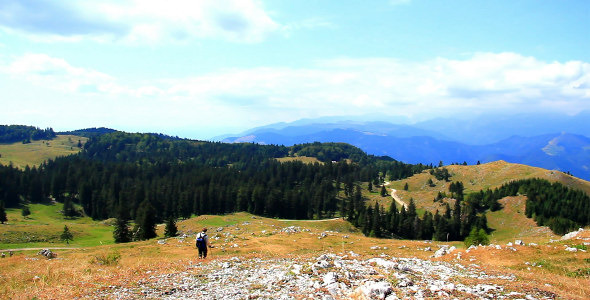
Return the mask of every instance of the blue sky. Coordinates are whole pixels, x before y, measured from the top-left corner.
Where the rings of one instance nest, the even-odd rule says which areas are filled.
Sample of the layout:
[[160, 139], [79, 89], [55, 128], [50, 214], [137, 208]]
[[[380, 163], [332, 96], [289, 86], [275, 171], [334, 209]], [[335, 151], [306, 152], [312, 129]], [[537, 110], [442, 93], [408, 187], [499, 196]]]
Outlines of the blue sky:
[[0, 6], [0, 124], [25, 124], [64, 130], [103, 126], [129, 131], [159, 132], [193, 138], [207, 138], [270, 123], [325, 116], [377, 114], [406, 117], [415, 121], [444, 116], [469, 116], [491, 112], [555, 112], [571, 114], [590, 109], [590, 1], [431, 1], [409, 0], [369, 1], [321, 1], [187, 0], [28, 1], [2, 0]]

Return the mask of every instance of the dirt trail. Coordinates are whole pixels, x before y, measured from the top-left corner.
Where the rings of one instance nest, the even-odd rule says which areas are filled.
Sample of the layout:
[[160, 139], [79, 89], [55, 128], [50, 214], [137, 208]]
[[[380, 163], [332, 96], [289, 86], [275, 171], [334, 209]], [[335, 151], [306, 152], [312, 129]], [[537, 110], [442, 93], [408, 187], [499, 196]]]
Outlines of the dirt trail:
[[45, 249], [56, 250], [78, 249], [77, 247], [42, 247], [38, 248], [25, 248], [7, 249], [0, 249], [0, 252], [19, 251], [24, 251], [41, 250]]
[[[397, 190], [395, 189], [391, 189], [391, 195], [395, 202], [399, 204], [401, 206], [405, 208], [407, 208], [407, 204], [401, 200], [401, 198], [396, 194]], [[385, 187], [391, 183], [386, 181], [384, 184]]]
[[407, 204], [401, 200], [399, 196], [396, 194], [397, 190], [395, 189], [391, 189], [391, 193], [392, 197], [396, 203], [397, 203], [401, 206], [405, 208], [407, 208]]

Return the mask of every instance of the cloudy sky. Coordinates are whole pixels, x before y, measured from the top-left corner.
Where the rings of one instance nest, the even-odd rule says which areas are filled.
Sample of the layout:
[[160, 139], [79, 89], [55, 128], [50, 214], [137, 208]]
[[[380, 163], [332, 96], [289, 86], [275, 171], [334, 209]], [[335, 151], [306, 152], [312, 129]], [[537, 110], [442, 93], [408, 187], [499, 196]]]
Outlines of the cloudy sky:
[[407, 117], [416, 121], [439, 116], [475, 115], [487, 112], [557, 112], [573, 114], [590, 109], [590, 1], [441, 1], [407, 0], [360, 1], [254, 0], [104, 0], [98, 1], [0, 0], [0, 124], [23, 124], [64, 130], [104, 126], [127, 131], [158, 132], [192, 138], [208, 138], [270, 123], [325, 116], [377, 114]]

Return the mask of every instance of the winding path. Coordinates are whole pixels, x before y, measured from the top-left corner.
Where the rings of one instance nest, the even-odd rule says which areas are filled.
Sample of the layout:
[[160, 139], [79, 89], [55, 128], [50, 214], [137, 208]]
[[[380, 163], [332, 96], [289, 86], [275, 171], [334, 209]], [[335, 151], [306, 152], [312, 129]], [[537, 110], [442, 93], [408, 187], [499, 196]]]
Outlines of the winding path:
[[[395, 202], [399, 204], [401, 206], [405, 208], [407, 208], [407, 204], [401, 200], [401, 198], [396, 194], [397, 190], [395, 189], [391, 189], [391, 195]], [[384, 185], [385, 186], [389, 185], [391, 183], [389, 182], [385, 182]]]
[[401, 206], [407, 209], [407, 204], [401, 200], [397, 194], [396, 195], [397, 190], [395, 189], [391, 189], [391, 193], [392, 197], [396, 203], [397, 203]]
[[41, 247], [39, 248], [26, 248], [8, 249], [0, 249], [0, 252], [19, 251], [24, 251], [41, 250], [45, 249], [56, 250], [76, 249], [79, 249], [76, 247]]

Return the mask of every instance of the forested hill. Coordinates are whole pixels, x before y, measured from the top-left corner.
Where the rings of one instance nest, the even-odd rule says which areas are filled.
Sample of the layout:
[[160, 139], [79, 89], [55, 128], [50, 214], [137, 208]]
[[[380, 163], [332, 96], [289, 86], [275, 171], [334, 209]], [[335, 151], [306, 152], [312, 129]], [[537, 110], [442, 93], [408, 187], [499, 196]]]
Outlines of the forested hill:
[[37, 127], [20, 125], [0, 125], [0, 143], [8, 143], [21, 142], [26, 143], [32, 140], [48, 139], [52, 139], [56, 137], [56, 135], [52, 128], [42, 129]]
[[[0, 166], [0, 201], [8, 207], [17, 207], [24, 204], [48, 202], [52, 199], [64, 203], [64, 213], [73, 217], [83, 213], [97, 220], [115, 217], [121, 221], [134, 219], [137, 224], [152, 224], [144, 226], [137, 239], [153, 238], [156, 222], [205, 214], [220, 214], [243, 211], [263, 216], [293, 219], [316, 219], [336, 217], [345, 217], [367, 235], [424, 239], [463, 239], [474, 229], [488, 230], [485, 211], [502, 209], [491, 196], [499, 193], [488, 192], [470, 195], [463, 201], [463, 184], [459, 182], [449, 185], [460, 188], [448, 191], [457, 198], [452, 209], [448, 204], [442, 214], [426, 212], [420, 217], [413, 201], [398, 210], [394, 202], [388, 209], [366, 199], [361, 192], [361, 184], [369, 182], [378, 185], [417, 174], [433, 166], [405, 164], [388, 157], [375, 157], [347, 144], [337, 143], [314, 143], [291, 146], [261, 145], [248, 143], [232, 144], [177, 139], [153, 134], [136, 134], [113, 132], [91, 137], [78, 154], [47, 161], [38, 168], [17, 169], [11, 166]], [[572, 219], [570, 215], [560, 215], [560, 219], [551, 219], [552, 211], [547, 210], [540, 221], [559, 222], [560, 231], [586, 224], [584, 220]], [[321, 162], [307, 164], [296, 159], [285, 161], [277, 159], [289, 156], [316, 156]], [[562, 194], [584, 199], [564, 187]], [[446, 169], [432, 169], [432, 175]], [[535, 189], [538, 195], [548, 189]], [[73, 204], [78, 204], [79, 210], [73, 209]], [[382, 185], [382, 194], [388, 193]]]
[[[347, 209], [355, 210], [355, 214], [365, 208], [358, 203], [353, 206], [349, 205], [356, 183], [377, 180], [393, 180], [407, 177], [424, 170], [427, 166], [406, 164], [387, 158], [380, 158], [364, 154], [357, 149], [348, 153], [352, 148], [339, 144], [313, 144], [290, 147], [271, 145], [241, 144], [231, 144], [169, 139], [151, 134], [134, 134], [115, 132], [92, 137], [84, 146], [84, 150], [78, 154], [49, 161], [36, 168], [21, 171], [8, 167], [2, 167], [0, 174], [0, 194], [8, 207], [18, 206], [21, 201], [42, 202], [52, 198], [60, 202], [78, 203], [86, 214], [96, 219], [103, 219], [111, 217], [136, 218], [148, 215], [159, 221], [172, 217], [188, 217], [192, 214], [216, 214], [237, 211], [247, 211], [260, 215], [285, 218], [310, 219], [345, 215]], [[277, 158], [301, 153], [308, 154], [314, 152], [320, 153], [324, 163], [306, 164], [297, 161], [279, 162]], [[344, 191], [347, 197], [338, 197], [339, 191]]]
[[92, 127], [94, 128], [78, 129], [80, 130], [69, 131], [59, 132], [59, 134], [81, 136], [90, 138], [91, 137], [99, 136], [104, 134], [116, 132], [117, 130], [112, 129], [103, 127], [98, 127], [100, 128]]

